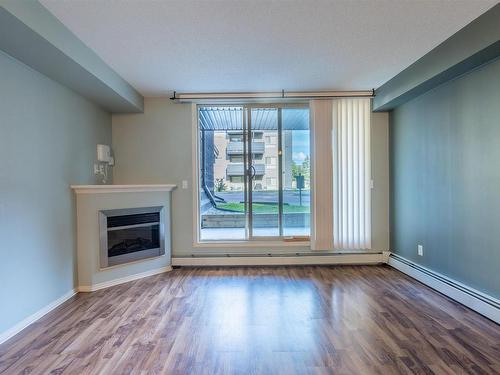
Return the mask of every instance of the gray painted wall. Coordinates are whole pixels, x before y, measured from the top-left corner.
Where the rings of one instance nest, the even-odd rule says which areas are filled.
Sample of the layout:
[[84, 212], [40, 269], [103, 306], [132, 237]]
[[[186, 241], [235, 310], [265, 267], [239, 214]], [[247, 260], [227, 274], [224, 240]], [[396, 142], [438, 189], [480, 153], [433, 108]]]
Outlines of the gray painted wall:
[[0, 333], [4, 331], [73, 289], [76, 278], [76, 268], [75, 201], [68, 185], [95, 183], [92, 167], [95, 157], [97, 143], [111, 143], [111, 120], [110, 115], [80, 96], [0, 52], [0, 302]]
[[[193, 212], [192, 125], [193, 117], [196, 113], [192, 105], [175, 103], [166, 98], [145, 98], [145, 110], [143, 114], [114, 114], [112, 119], [113, 127], [113, 147], [116, 163], [114, 170], [114, 183], [119, 184], [154, 183], [171, 183], [179, 186], [172, 194], [172, 256], [188, 256], [192, 254], [217, 254], [230, 252], [253, 253], [290, 253], [311, 251], [309, 247], [248, 248], [244, 247], [221, 248], [193, 247]], [[375, 113], [372, 119], [372, 172], [375, 186], [372, 193], [373, 209], [372, 221], [373, 239], [372, 243], [375, 250], [389, 250], [389, 220], [388, 216], [389, 206], [388, 187], [389, 183], [388, 172], [388, 113]], [[189, 180], [189, 189], [181, 189], [182, 180]]]
[[[500, 88], [500, 59], [435, 89], [395, 109], [391, 116], [390, 132], [391, 196], [391, 250], [415, 262], [498, 298], [500, 297]], [[417, 256], [417, 244], [424, 245], [424, 257]]]

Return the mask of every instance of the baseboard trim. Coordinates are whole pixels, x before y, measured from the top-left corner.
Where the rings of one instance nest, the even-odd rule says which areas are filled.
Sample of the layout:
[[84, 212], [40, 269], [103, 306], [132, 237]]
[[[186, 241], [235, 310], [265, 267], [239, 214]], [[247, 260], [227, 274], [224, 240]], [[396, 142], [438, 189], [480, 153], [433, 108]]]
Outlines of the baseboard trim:
[[203, 257], [178, 257], [172, 258], [172, 266], [247, 266], [286, 265], [334, 265], [338, 264], [351, 265], [376, 264], [386, 263], [386, 255], [382, 252], [380, 253], [350, 254], [319, 255], [283, 256], [235, 256], [225, 257], [221, 256]]
[[47, 305], [33, 314], [24, 319], [9, 329], [1, 333], [0, 334], [0, 344], [5, 342], [47, 314], [75, 295], [78, 292], [74, 289], [68, 292], [59, 298]]
[[166, 266], [162, 267], [148, 271], [143, 272], [124, 277], [105, 282], [97, 284], [86, 286], [80, 286], [77, 288], [78, 292], [92, 292], [106, 288], [121, 284], [139, 279], [146, 277], [168, 272], [172, 270], [172, 266]]
[[419, 265], [403, 257], [391, 253], [388, 264], [393, 267], [441, 293], [462, 304], [492, 320], [500, 324], [500, 301], [497, 299], [441, 274]]

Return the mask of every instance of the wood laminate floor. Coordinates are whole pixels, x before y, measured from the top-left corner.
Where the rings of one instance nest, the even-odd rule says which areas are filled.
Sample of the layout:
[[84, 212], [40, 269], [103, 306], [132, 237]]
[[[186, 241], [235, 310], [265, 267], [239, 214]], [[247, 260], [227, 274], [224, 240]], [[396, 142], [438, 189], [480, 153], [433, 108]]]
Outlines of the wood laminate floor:
[[0, 373], [5, 374], [329, 374], [391, 374], [395, 373], [450, 374], [468, 373], [487, 374], [500, 373], [500, 326], [387, 266], [204, 268], [184, 268], [92, 293], [81, 293], [0, 347]]

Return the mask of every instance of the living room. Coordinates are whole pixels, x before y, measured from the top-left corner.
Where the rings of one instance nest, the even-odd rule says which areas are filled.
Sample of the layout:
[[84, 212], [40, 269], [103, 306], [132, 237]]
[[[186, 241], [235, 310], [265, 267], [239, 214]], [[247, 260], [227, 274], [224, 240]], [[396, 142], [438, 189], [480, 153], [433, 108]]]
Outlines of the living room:
[[500, 250], [498, 246], [500, 161], [500, 5], [494, 0], [420, 1], [252, 1], [0, 0], [0, 335], [0, 373], [65, 374], [177, 373], [181, 374], [428, 373], [500, 373]]

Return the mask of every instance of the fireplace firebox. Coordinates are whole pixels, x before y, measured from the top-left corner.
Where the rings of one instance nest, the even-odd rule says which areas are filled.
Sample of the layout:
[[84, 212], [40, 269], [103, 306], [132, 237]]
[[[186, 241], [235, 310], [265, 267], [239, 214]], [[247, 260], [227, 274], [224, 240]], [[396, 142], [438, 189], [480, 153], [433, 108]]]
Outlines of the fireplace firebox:
[[151, 207], [105, 210], [99, 211], [100, 241], [100, 267], [104, 268], [139, 260], [163, 255], [165, 254], [164, 237], [164, 207], [159, 206], [155, 207]]

